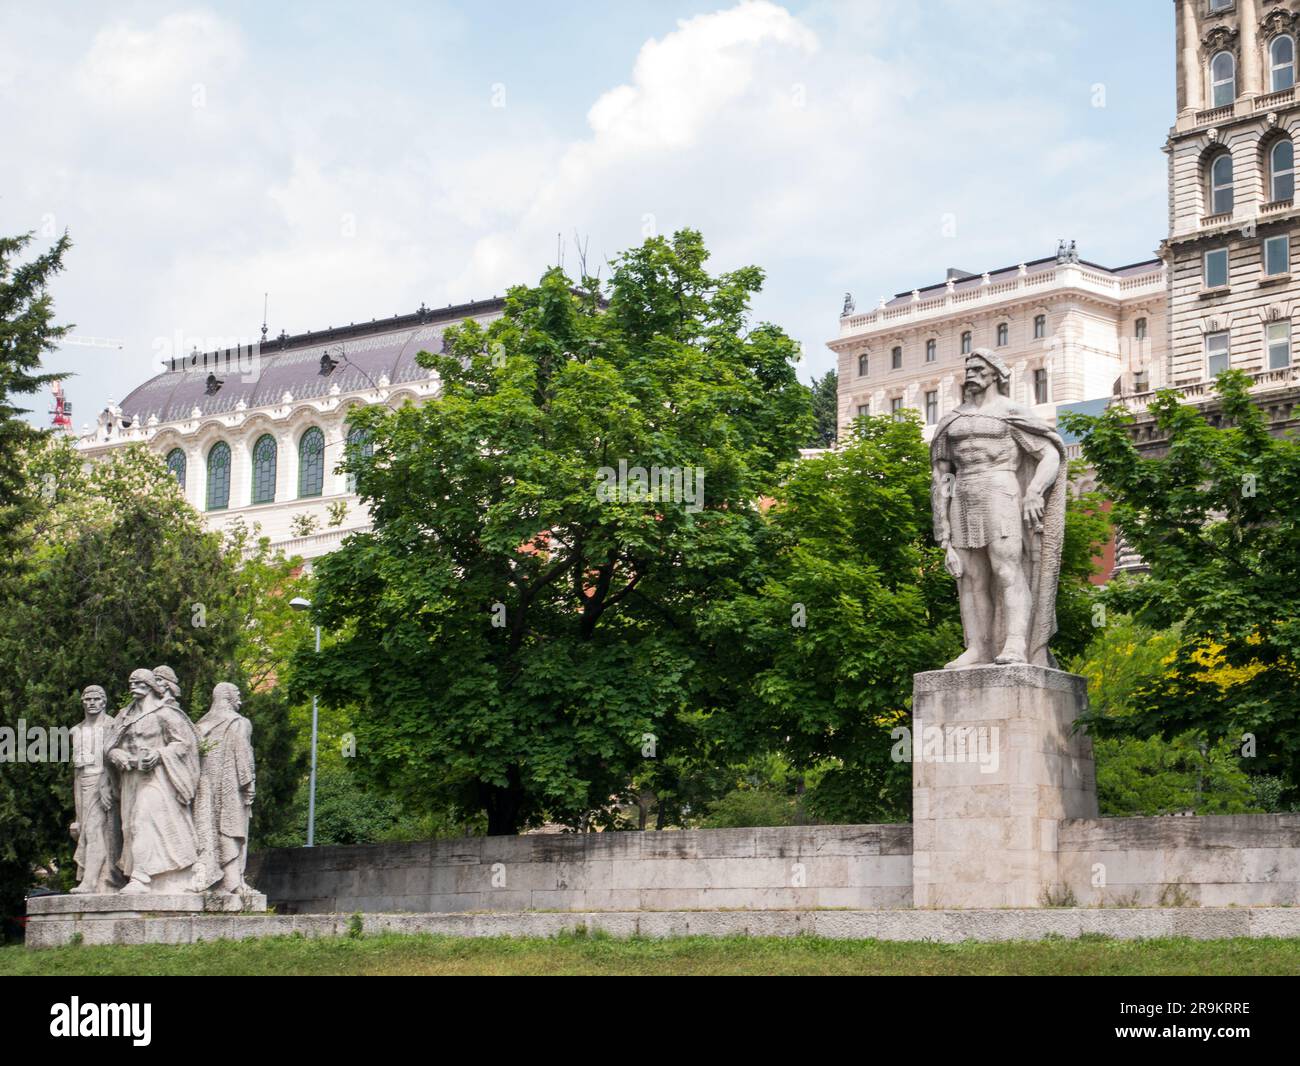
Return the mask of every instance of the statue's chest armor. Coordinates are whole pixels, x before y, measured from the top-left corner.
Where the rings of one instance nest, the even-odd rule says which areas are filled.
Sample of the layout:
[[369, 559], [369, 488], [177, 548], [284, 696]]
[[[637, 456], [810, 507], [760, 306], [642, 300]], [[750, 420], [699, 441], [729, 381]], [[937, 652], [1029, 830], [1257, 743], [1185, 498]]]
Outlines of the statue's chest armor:
[[956, 417], [948, 430], [948, 435], [953, 442], [958, 444], [968, 442], [976, 443], [986, 441], [991, 443], [1010, 439], [1010, 428], [1006, 421], [997, 417], [980, 414], [964, 414]]

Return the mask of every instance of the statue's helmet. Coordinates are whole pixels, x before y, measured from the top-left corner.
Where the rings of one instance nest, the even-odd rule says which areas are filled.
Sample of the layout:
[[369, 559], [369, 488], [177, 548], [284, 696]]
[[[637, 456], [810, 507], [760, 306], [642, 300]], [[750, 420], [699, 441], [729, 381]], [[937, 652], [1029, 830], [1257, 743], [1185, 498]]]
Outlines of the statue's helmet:
[[141, 668], [132, 672], [129, 679], [130, 684], [139, 681], [144, 683], [159, 696], [163, 696], [166, 691], [164, 682], [160, 680], [152, 670]]
[[977, 360], [983, 362], [993, 370], [996, 378], [998, 392], [1003, 395], [1009, 395], [1011, 374], [1010, 368], [993, 350], [985, 348], [978, 348], [969, 353], [966, 358], [966, 364]]
[[92, 696], [97, 696], [106, 703], [107, 699], [106, 691], [99, 685], [92, 684], [85, 687], [80, 695], [83, 700]]
[[179, 680], [175, 672], [169, 666], [163, 665], [154, 668], [153, 672], [156, 677], [176, 692], [179, 692]]
[[240, 702], [240, 695], [238, 687], [230, 682], [220, 682], [215, 685], [212, 695], [213, 706], [226, 706], [233, 707]]

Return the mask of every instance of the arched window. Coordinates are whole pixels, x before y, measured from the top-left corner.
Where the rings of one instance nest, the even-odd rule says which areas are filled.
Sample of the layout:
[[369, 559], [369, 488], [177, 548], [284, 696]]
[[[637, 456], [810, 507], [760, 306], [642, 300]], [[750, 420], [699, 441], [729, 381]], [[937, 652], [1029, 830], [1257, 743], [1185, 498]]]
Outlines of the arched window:
[[312, 427], [303, 434], [299, 444], [299, 464], [298, 497], [322, 496], [324, 477], [324, 437], [320, 428]]
[[206, 509], [210, 511], [227, 509], [229, 503], [231, 460], [230, 447], [224, 442], [217, 442], [209, 451], [207, 459], [207, 486]]
[[937, 339], [930, 339], [926, 341], [925, 356], [925, 362], [935, 362], [937, 355]]
[[1230, 52], [1219, 52], [1212, 57], [1210, 65], [1210, 75], [1212, 91], [1212, 106], [1216, 108], [1230, 105], [1236, 100], [1235, 59]]
[[1046, 336], [1046, 315], [1042, 314], [1037, 314], [1034, 319], [1034, 339], [1044, 339]]
[[1000, 347], [1006, 346], [1009, 342], [1009, 325], [1006, 323], [1001, 323], [997, 326], [996, 335], [996, 345]]
[[[366, 430], [357, 428], [348, 430], [346, 457], [349, 462], [367, 459], [373, 455], [374, 447], [370, 433]], [[347, 475], [347, 492], [356, 492], [356, 477], [354, 472], [349, 471]]]
[[1210, 215], [1230, 214], [1233, 210], [1234, 200], [1232, 157], [1229, 152], [1223, 150], [1212, 158], [1209, 169], [1210, 182], [1209, 193]]
[[184, 451], [180, 448], [174, 448], [167, 454], [166, 461], [167, 468], [183, 490], [185, 490], [187, 461]]
[[1288, 138], [1281, 138], [1270, 150], [1270, 182], [1271, 198], [1273, 202], [1292, 200], [1294, 196], [1294, 153], [1292, 141]]
[[869, 358], [867, 354], [860, 354], [858, 357], [858, 376], [867, 376], [869, 367]]
[[973, 337], [971, 331], [964, 331], [961, 335], [961, 352], [963, 355], [970, 354], [972, 350]]
[[1295, 85], [1295, 43], [1293, 37], [1282, 35], [1274, 38], [1270, 44], [1271, 91], [1276, 92], [1291, 88]]
[[277, 445], [273, 436], [267, 434], [260, 437], [254, 446], [253, 453], [252, 504], [270, 503], [274, 501], [276, 492], [277, 468]]

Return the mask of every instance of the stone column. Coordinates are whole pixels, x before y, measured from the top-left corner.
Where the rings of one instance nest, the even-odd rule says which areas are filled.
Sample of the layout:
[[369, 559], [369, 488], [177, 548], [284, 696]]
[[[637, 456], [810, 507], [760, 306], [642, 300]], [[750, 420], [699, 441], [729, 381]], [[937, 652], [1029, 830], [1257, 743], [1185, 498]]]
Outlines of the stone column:
[[1072, 728], [1088, 703], [1086, 681], [1075, 674], [1024, 664], [926, 672], [915, 675], [912, 742], [913, 786], [913, 897], [917, 908], [1038, 907], [1060, 899], [1061, 875], [1058, 866], [1058, 824], [1061, 819], [1099, 817], [1091, 739]]
[[1205, 107], [1204, 78], [1199, 56], [1199, 43], [1195, 4], [1202, 0], [1179, 0], [1181, 20], [1179, 29], [1180, 59], [1184, 88], [1182, 113], [1200, 111]]
[[1238, 96], [1250, 100], [1267, 91], [1262, 78], [1258, 30], [1258, 14], [1256, 0], [1238, 0], [1241, 66]]

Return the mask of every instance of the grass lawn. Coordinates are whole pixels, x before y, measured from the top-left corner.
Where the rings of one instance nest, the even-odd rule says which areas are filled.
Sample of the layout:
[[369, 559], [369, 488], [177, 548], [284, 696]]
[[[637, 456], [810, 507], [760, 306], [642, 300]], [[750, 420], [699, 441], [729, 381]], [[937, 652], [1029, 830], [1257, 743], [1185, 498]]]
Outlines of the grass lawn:
[[1270, 939], [1120, 941], [1096, 936], [1028, 942], [940, 944], [921, 942], [847, 941], [812, 938], [691, 937], [661, 940], [567, 935], [556, 938], [467, 938], [446, 936], [385, 934], [372, 936], [311, 939], [292, 937], [210, 942], [188, 945], [74, 946], [33, 952], [17, 945], [0, 948], [0, 975], [708, 975], [942, 975], [1300, 975], [1300, 940]]

